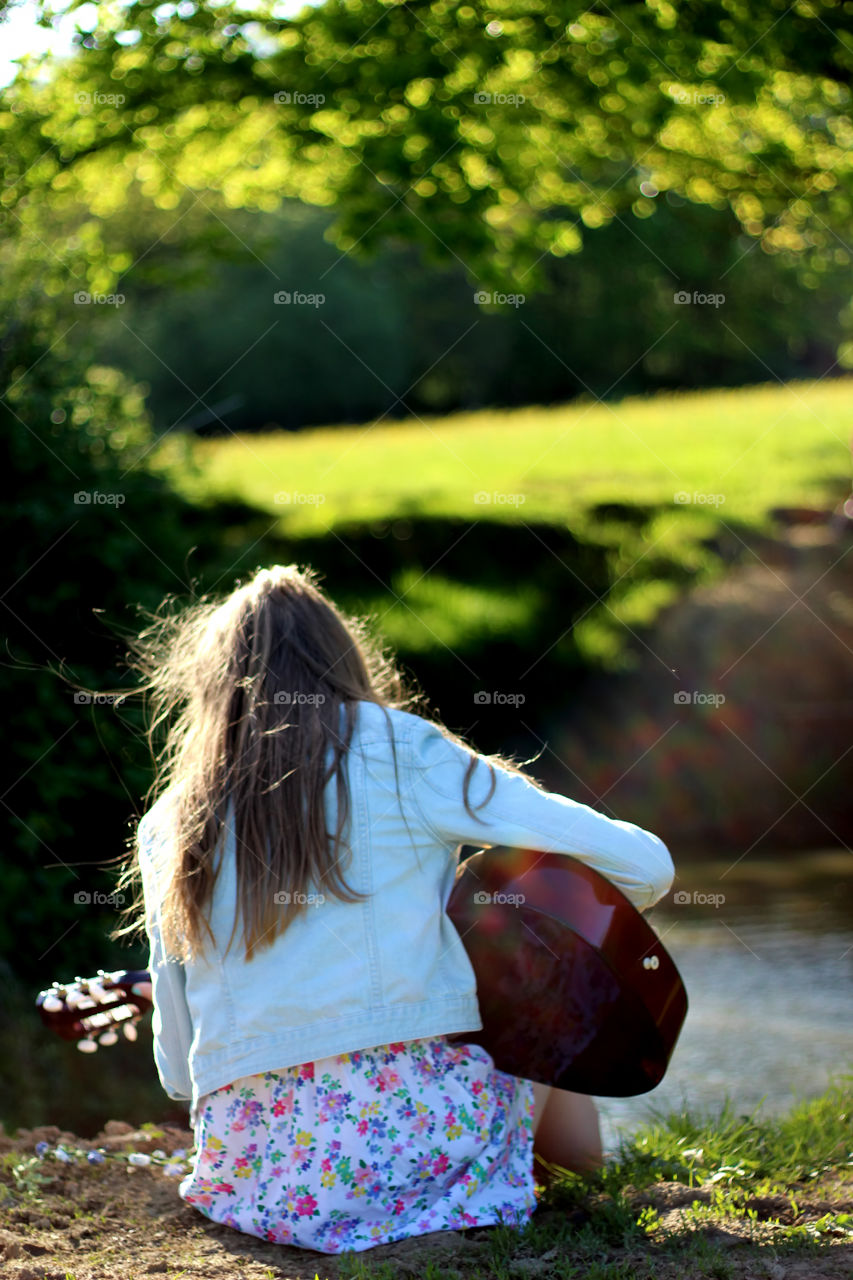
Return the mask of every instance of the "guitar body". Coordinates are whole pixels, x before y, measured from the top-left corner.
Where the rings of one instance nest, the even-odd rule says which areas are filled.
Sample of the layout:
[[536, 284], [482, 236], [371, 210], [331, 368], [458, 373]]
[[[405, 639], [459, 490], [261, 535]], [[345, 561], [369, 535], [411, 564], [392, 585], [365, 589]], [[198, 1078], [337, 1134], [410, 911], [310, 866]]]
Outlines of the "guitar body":
[[[473, 965], [483, 1029], [451, 1038], [482, 1044], [504, 1072], [582, 1094], [629, 1097], [653, 1089], [664, 1075], [688, 1007], [681, 976], [653, 930], [618, 888], [598, 873], [568, 855], [501, 847], [480, 851], [461, 864], [447, 909]], [[116, 1042], [118, 1029], [129, 1039], [135, 1038], [135, 1024], [152, 1003], [132, 989], [150, 978], [144, 971], [100, 972], [97, 978], [54, 985], [36, 1000], [44, 1023], [88, 1052]]]
[[602, 1096], [633, 1096], [654, 1088], [663, 1077], [687, 1012], [687, 998], [680, 974], [652, 928], [618, 888], [600, 874], [565, 854], [493, 847], [472, 856], [461, 865], [447, 908], [474, 967], [483, 1030], [458, 1037], [485, 1046], [501, 1071], [577, 1093]]

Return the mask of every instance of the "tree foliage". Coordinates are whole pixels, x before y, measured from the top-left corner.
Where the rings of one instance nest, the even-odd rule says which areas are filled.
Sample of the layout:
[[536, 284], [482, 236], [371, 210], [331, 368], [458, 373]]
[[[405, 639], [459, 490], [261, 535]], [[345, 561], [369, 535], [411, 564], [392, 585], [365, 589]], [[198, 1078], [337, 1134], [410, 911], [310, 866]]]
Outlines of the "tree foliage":
[[[215, 187], [230, 205], [271, 209], [285, 197], [336, 208], [336, 241], [343, 249], [371, 248], [390, 235], [421, 244], [437, 260], [462, 262], [471, 278], [494, 283], [536, 278], [542, 256], [577, 252], [585, 232], [627, 215], [651, 217], [659, 194], [670, 190], [694, 202], [732, 210], [745, 230], [769, 252], [794, 250], [823, 265], [843, 259], [851, 210], [853, 8], [841, 0], [671, 0], [590, 5], [549, 0], [492, 0], [459, 5], [442, 0], [331, 0], [285, 20], [269, 5], [146, 3], [99, 4], [97, 28], [81, 36], [80, 52], [43, 84], [26, 75], [15, 85], [4, 120], [15, 195], [5, 197], [6, 208], [82, 193], [98, 220], [115, 215], [134, 183], [161, 208], [173, 209]], [[128, 264], [100, 264], [99, 288]]]
[[[301, 205], [267, 213], [226, 211], [234, 243], [251, 245], [240, 261], [210, 263], [204, 279], [187, 288], [129, 282], [124, 306], [69, 308], [93, 336], [98, 362], [118, 366], [149, 387], [146, 402], [157, 432], [218, 434], [390, 419], [479, 407], [562, 403], [581, 395], [611, 398], [659, 390], [732, 385], [821, 376], [831, 369], [851, 317], [842, 315], [851, 295], [851, 269], [837, 267], [816, 287], [791, 254], [769, 256], [754, 249], [729, 211], [689, 204], [668, 193], [654, 217], [632, 226], [619, 220], [588, 235], [583, 253], [542, 262], [543, 286], [538, 292], [506, 294], [513, 300], [487, 306], [456, 263], [439, 270], [410, 245], [384, 245], [368, 260], [341, 254], [322, 237], [334, 213]], [[719, 305], [677, 305], [674, 298], [697, 294], [725, 300]], [[280, 290], [291, 304], [275, 305]]]

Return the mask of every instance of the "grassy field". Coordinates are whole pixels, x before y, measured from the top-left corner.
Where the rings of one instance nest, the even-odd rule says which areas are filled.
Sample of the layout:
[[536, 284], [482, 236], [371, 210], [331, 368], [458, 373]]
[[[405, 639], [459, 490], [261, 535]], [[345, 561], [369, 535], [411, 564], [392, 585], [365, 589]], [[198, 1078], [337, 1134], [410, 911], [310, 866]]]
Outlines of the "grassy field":
[[190, 455], [199, 468], [194, 473], [174, 440], [163, 444], [156, 460], [192, 498], [239, 497], [282, 517], [292, 533], [315, 532], [347, 521], [381, 519], [424, 511], [477, 518], [499, 509], [507, 518], [577, 520], [594, 505], [610, 502], [709, 510], [727, 519], [758, 523], [773, 505], [827, 503], [850, 473], [852, 379], [839, 379], [628, 399], [617, 403], [579, 402], [566, 406], [484, 411], [433, 418], [308, 430], [295, 434], [240, 435], [194, 442]]
[[[271, 531], [292, 540], [386, 524], [405, 538], [407, 517], [453, 518], [471, 523], [494, 521], [553, 525], [606, 548], [611, 586], [605, 608], [593, 608], [573, 630], [579, 651], [598, 666], [624, 662], [626, 632], [645, 626], [691, 582], [709, 581], [721, 571], [720, 538], [727, 543], [729, 558], [740, 555], [750, 534], [771, 531], [770, 510], [780, 506], [834, 507], [850, 490], [850, 413], [853, 379], [841, 379], [630, 399], [624, 401], [456, 414], [447, 417], [189, 441], [184, 437], [164, 440], [153, 460], [192, 501], [241, 500], [269, 514]], [[450, 558], [436, 567], [427, 562], [391, 577], [388, 591], [377, 589], [352, 602], [361, 612], [375, 612], [388, 642], [412, 656], [446, 646], [460, 652], [487, 626], [490, 634], [515, 634], [536, 608], [536, 591], [492, 591], [482, 582], [454, 578]], [[541, 549], [531, 537], [531, 554], [541, 558]]]
[[[636, 1132], [597, 1176], [557, 1176], [523, 1232], [501, 1226], [434, 1233], [355, 1254], [332, 1257], [272, 1244], [209, 1221], [178, 1198], [178, 1178], [165, 1176], [164, 1162], [192, 1140], [189, 1132], [110, 1123], [102, 1137], [79, 1147], [73, 1136], [42, 1129], [0, 1141], [0, 1259], [10, 1280], [133, 1280], [156, 1273], [189, 1279], [223, 1280], [238, 1273], [246, 1280], [393, 1280], [405, 1275], [434, 1280], [678, 1280], [841, 1280], [850, 1276], [853, 1255], [853, 1076], [775, 1121], [736, 1115], [729, 1109], [705, 1120], [676, 1113]], [[142, 1168], [127, 1159], [130, 1152], [155, 1152], [155, 1162]], [[104, 1152], [101, 1163], [87, 1163], [86, 1147]], [[53, 1154], [61, 1144], [66, 1158]]]

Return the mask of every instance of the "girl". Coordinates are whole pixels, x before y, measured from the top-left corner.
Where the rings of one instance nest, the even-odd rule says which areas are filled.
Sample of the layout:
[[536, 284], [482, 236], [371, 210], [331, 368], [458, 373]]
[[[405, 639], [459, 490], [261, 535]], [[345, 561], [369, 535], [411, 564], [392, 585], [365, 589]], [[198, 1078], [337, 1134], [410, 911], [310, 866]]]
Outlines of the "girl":
[[462, 843], [532, 847], [570, 853], [607, 875], [642, 909], [669, 889], [674, 871], [666, 848], [657, 837], [545, 790], [502, 756], [479, 756], [446, 728], [415, 713], [399, 672], [358, 619], [344, 616], [319, 588], [314, 571], [278, 566], [259, 572], [220, 603], [206, 599], [169, 617], [161, 612], [131, 646], [153, 705], [149, 736], [168, 725], [150, 806], [137, 827], [136, 856], [123, 881], [142, 890], [135, 903], [150, 942], [156, 1066], [168, 1096], [189, 1101], [197, 1145], [193, 1171], [179, 1184], [182, 1198], [209, 1218], [262, 1238], [328, 1253], [363, 1249], [431, 1231], [505, 1222], [522, 1226], [535, 1209], [533, 1153], [569, 1169], [593, 1168], [603, 1157], [593, 1101], [498, 1072], [485, 1049], [448, 1036], [480, 1029], [475, 979], [463, 944], [445, 911]]

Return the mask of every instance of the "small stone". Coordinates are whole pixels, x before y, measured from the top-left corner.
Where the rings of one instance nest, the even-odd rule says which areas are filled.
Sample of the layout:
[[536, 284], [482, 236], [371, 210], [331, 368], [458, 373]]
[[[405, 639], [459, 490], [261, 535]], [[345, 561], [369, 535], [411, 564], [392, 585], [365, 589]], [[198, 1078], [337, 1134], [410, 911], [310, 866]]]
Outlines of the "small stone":
[[105, 1124], [103, 1132], [109, 1136], [118, 1136], [128, 1134], [135, 1131], [133, 1126], [126, 1122], [115, 1120], [110, 1120]]

